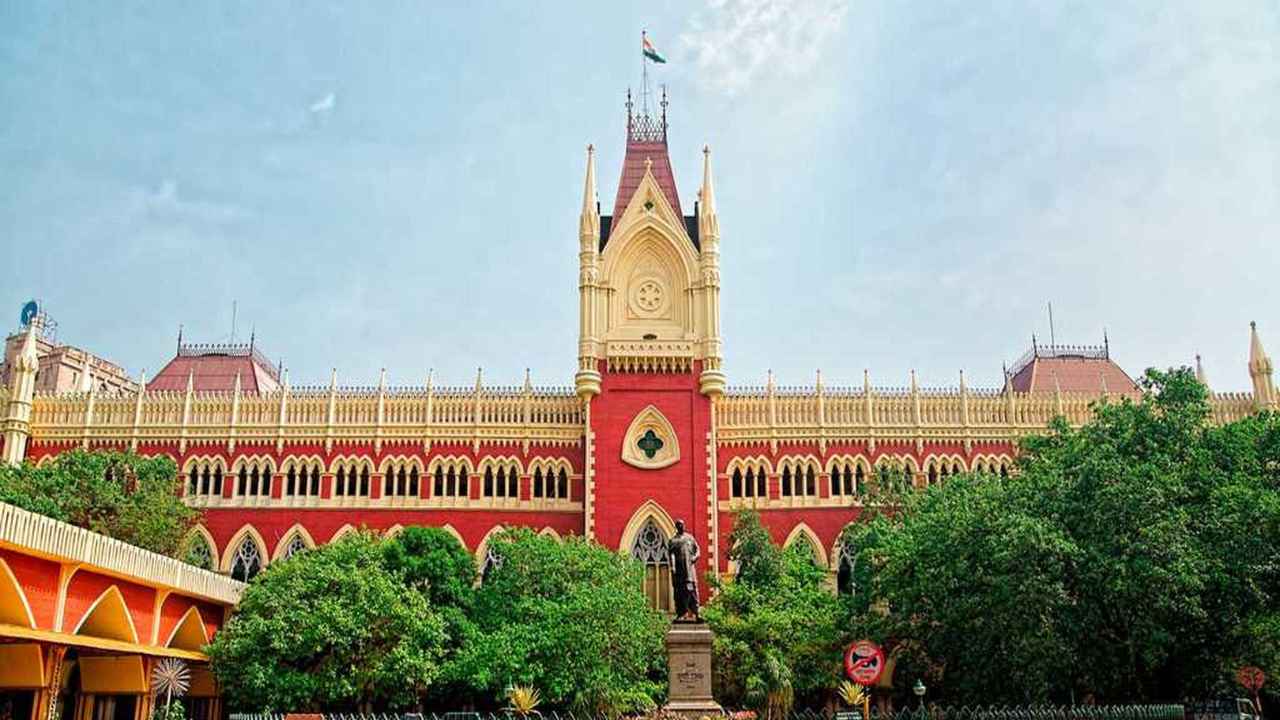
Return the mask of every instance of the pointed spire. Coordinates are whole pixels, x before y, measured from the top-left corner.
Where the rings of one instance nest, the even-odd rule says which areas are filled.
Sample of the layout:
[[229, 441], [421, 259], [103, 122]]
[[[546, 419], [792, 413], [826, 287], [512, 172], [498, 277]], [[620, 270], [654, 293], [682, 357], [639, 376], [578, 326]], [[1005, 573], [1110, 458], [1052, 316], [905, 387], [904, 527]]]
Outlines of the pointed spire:
[[864, 367], [864, 383], [863, 381], [864, 394], [869, 394], [871, 387], [869, 376], [869, 370]]
[[532, 388], [531, 379], [531, 372], [529, 368], [526, 369], [524, 380], [523, 388], [526, 393], [531, 392]]
[[475, 384], [475, 390], [478, 392], [482, 389], [482, 367], [477, 367], [477, 370]]
[[234, 393], [238, 396], [241, 392], [242, 385], [241, 382], [241, 373], [237, 371], [234, 382]]
[[79, 385], [78, 392], [85, 394], [89, 393], [93, 389], [92, 372], [88, 353], [86, 353]]
[[378, 388], [379, 393], [385, 392], [386, 382], [386, 368], [381, 368], [380, 373]]
[[918, 392], [917, 378], [915, 369], [910, 369], [910, 388], [912, 393], [914, 394]]
[[139, 390], [139, 395], [146, 393], [147, 381], [147, 373], [145, 368], [140, 371]]
[[767, 380], [766, 387], [768, 392], [773, 393], [775, 389], [775, 385], [774, 374], [771, 368], [767, 372]]
[[716, 215], [716, 205], [712, 174], [709, 146], [704, 145], [703, 151], [704, 155], [703, 182], [702, 188], [700, 192], [700, 201], [702, 212], [709, 215]]
[[1202, 363], [1201, 355], [1198, 352], [1195, 356], [1195, 376], [1198, 382], [1208, 388], [1207, 376], [1204, 370]]
[[820, 368], [816, 370], [815, 385], [816, 390], [819, 392], [823, 389], [822, 372]]
[[1256, 368], [1261, 368], [1264, 364], [1269, 365], [1270, 361], [1261, 343], [1256, 326], [1256, 322], [1250, 321], [1250, 346], [1249, 365], [1252, 372]]
[[332, 393], [336, 391], [337, 379], [337, 374], [336, 367], [331, 369], [331, 373], [330, 392]]
[[434, 387], [434, 368], [429, 368], [426, 381], [426, 388], [428, 392], [432, 391]]
[[[590, 238], [594, 241], [598, 241], [600, 230], [599, 204], [597, 198], [594, 145], [587, 145], [587, 163], [583, 201], [580, 217], [580, 236], [584, 238]], [[597, 246], [592, 242], [592, 250]]]
[[282, 367], [281, 372], [281, 383], [283, 388], [289, 389], [290, 385], [288, 368]]
[[189, 371], [186, 388], [186, 392], [189, 396], [194, 390], [194, 367]]
[[959, 372], [959, 387], [961, 394], [965, 393], [966, 389], [966, 385], [965, 376], [962, 368]]
[[180, 322], [177, 338], [177, 353], [180, 353], [181, 351], [183, 340], [183, 326]]

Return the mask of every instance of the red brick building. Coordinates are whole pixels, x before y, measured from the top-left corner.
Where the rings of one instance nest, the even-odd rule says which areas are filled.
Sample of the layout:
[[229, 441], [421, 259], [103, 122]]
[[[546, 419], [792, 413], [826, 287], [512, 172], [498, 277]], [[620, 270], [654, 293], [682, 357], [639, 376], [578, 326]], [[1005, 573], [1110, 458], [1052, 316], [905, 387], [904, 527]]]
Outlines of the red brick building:
[[[651, 567], [646, 591], [659, 606], [670, 603], [664, 544], [681, 518], [700, 543], [709, 567], [728, 572], [727, 543], [735, 509], [756, 508], [779, 543], [808, 542], [817, 560], [837, 575], [843, 566], [839, 532], [858, 518], [869, 490], [882, 473], [921, 487], [966, 470], [1010, 473], [1019, 436], [1040, 431], [1056, 414], [1083, 423], [1093, 402], [1135, 393], [1134, 381], [1111, 361], [1106, 348], [1037, 347], [1013, 367], [1003, 388], [931, 388], [875, 388], [866, 375], [848, 386], [827, 386], [820, 376], [806, 388], [730, 387], [722, 366], [720, 326], [720, 233], [709, 151], [704, 153], [702, 177], [689, 215], [682, 204], [668, 154], [665, 100], [660, 117], [629, 111], [623, 168], [610, 215], [602, 215], [596, 192], [595, 151], [589, 147], [578, 240], [580, 319], [578, 369], [569, 388], [490, 388], [479, 375], [472, 387], [388, 387], [383, 379], [373, 388], [293, 388], [252, 346], [184, 347], [143, 391], [123, 397], [35, 393], [18, 371], [6, 391], [5, 458], [40, 462], [72, 447], [121, 448], [171, 456], [181, 470], [188, 500], [205, 511], [205, 521], [191, 540], [192, 554], [210, 567], [244, 578], [279, 558], [365, 526], [388, 534], [413, 524], [446, 526], [483, 564], [489, 536], [504, 527], [525, 526], [558, 536], [581, 535], [643, 559]], [[1254, 393], [1213, 397], [1218, 419], [1232, 419], [1276, 403], [1270, 364], [1255, 336], [1250, 365]]]

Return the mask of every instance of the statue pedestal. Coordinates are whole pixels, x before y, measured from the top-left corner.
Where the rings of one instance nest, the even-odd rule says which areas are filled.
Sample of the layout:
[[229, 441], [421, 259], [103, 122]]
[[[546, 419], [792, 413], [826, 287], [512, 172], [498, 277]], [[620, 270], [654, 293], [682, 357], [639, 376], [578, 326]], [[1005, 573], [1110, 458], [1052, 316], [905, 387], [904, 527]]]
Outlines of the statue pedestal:
[[675, 622], [667, 633], [666, 640], [669, 664], [669, 685], [668, 702], [663, 710], [688, 716], [722, 715], [724, 711], [713, 698], [711, 667], [713, 634], [706, 624], [701, 622]]

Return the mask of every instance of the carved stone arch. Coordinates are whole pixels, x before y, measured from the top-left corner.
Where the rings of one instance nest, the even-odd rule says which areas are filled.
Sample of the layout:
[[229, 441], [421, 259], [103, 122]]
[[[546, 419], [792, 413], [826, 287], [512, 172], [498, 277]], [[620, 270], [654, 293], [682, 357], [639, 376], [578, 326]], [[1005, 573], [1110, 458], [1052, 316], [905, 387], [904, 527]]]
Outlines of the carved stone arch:
[[829, 567], [829, 555], [813, 529], [804, 522], [799, 522], [791, 530], [783, 544], [784, 549], [789, 547], [801, 537], [808, 541], [815, 554], [815, 561], [821, 567], [825, 568]]
[[414, 455], [401, 455], [391, 455], [384, 457], [378, 467], [377, 473], [384, 475], [391, 469], [403, 466], [407, 472], [412, 468], [417, 468], [420, 475], [424, 472], [424, 467], [420, 458]]
[[676, 532], [674, 520], [659, 503], [651, 499], [639, 506], [628, 521], [621, 535], [618, 546], [618, 552], [625, 554], [629, 554], [637, 536], [647, 521], [652, 519], [657, 526], [670, 538], [674, 536]]
[[749, 469], [758, 472], [762, 471], [768, 475], [773, 475], [773, 468], [771, 462], [763, 455], [757, 455], [753, 456], [738, 456], [731, 459], [726, 471], [730, 474], [735, 470], [741, 470], [745, 473]]
[[547, 526], [542, 529], [538, 534], [544, 536], [553, 538], [558, 541], [562, 539], [558, 532], [554, 528]]
[[83, 635], [137, 644], [139, 642], [137, 631], [127, 605], [117, 585], [110, 585], [93, 603], [72, 632], [77, 635]]
[[48, 465], [55, 460], [57, 456], [51, 453], [42, 456], [36, 460], [35, 467], [42, 468]]
[[232, 465], [232, 474], [237, 474], [240, 468], [256, 464], [260, 469], [264, 469], [271, 473], [275, 473], [275, 462], [269, 455], [259, 454], [241, 455], [236, 457]]
[[257, 546], [262, 563], [263, 570], [269, 562], [268, 546], [263, 537], [251, 524], [245, 524], [234, 534], [226, 546], [220, 566], [223, 573], [231, 574], [239, 548], [245, 539], [251, 539]]
[[602, 278], [614, 278], [618, 263], [630, 252], [632, 243], [647, 236], [656, 236], [669, 243], [671, 249], [684, 258], [683, 267], [688, 281], [691, 285], [697, 280], [698, 256], [684, 226], [684, 221], [667, 200], [652, 173], [647, 171], [620, 217], [615, 218], [608, 243], [602, 255]]
[[347, 523], [338, 528], [331, 536], [327, 543], [333, 543], [341, 539], [347, 535], [358, 532], [357, 528], [351, 524]]
[[428, 474], [434, 474], [436, 468], [444, 464], [446, 468], [450, 465], [457, 467], [464, 468], [468, 474], [474, 473], [474, 466], [470, 459], [463, 455], [444, 455], [433, 457], [428, 465]]
[[481, 539], [477, 544], [474, 555], [477, 573], [483, 573], [486, 562], [488, 558], [489, 545], [493, 537], [508, 530], [507, 526], [500, 524], [493, 526]]
[[624, 436], [621, 455], [624, 462], [635, 467], [643, 469], [657, 469], [667, 467], [674, 464], [680, 460], [680, 451], [678, 437], [673, 426], [657, 408], [651, 404], [639, 412], [630, 423]]
[[16, 577], [7, 562], [0, 558], [0, 623], [33, 629], [36, 627], [33, 614], [27, 597]]
[[[687, 238], [673, 239], [649, 227], [616, 246], [613, 238], [606, 249], [603, 276], [607, 285], [612, 291], [608, 305], [607, 326], [603, 334], [606, 341], [638, 341], [651, 334], [662, 340], [681, 340], [696, 332], [700, 324], [691, 309], [691, 294], [697, 283], [697, 259]], [[615, 255], [609, 256], [609, 250], [616, 248]], [[687, 247], [687, 255], [680, 250]]]
[[[476, 473], [483, 475], [486, 469], [492, 468], [495, 472], [500, 468], [510, 470], [514, 468], [518, 476], [523, 474], [523, 470], [522, 465], [518, 458], [513, 455], [506, 455], [502, 456], [487, 456], [481, 459], [477, 467]], [[530, 473], [542, 461], [542, 457], [530, 461]]]
[[209, 551], [211, 559], [212, 569], [216, 570], [220, 567], [218, 547], [211, 533], [202, 524], [197, 524], [190, 529], [184, 538], [181, 549], [182, 557], [186, 557], [190, 551], [195, 542], [204, 542]]
[[318, 455], [314, 454], [308, 455], [288, 455], [283, 458], [281, 464], [281, 472], [287, 472], [289, 467], [293, 467], [300, 472], [304, 470], [309, 470], [318, 466], [323, 473], [326, 467], [322, 458]]
[[316, 544], [312, 536], [301, 523], [296, 523], [281, 535], [281, 539], [277, 543], [271, 557], [272, 562], [281, 559], [295, 536], [301, 539], [307, 549], [314, 549]]
[[465, 551], [467, 548], [467, 544], [461, 534], [450, 524], [447, 523], [440, 528], [456, 538]]
[[192, 605], [175, 626], [163, 646], [196, 652], [201, 652], [210, 639], [208, 635], [207, 628], [196, 606]]
[[212, 455], [190, 455], [184, 462], [182, 466], [182, 473], [188, 476], [191, 470], [202, 470], [207, 465], [211, 471], [222, 462], [222, 458]]
[[405, 530], [404, 526], [398, 523], [383, 531], [383, 539], [393, 539]]

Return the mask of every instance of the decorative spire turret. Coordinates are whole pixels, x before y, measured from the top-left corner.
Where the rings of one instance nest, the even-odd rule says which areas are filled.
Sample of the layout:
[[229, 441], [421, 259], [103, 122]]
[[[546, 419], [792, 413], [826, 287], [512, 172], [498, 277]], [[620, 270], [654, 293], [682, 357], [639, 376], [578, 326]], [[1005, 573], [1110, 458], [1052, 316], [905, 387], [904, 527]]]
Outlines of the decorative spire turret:
[[38, 322], [30, 322], [27, 327], [20, 349], [14, 359], [10, 377], [9, 400], [3, 422], [3, 435], [4, 439], [3, 458], [6, 463], [16, 466], [23, 462], [30, 431], [30, 421], [39, 361], [37, 339]]
[[1250, 353], [1248, 367], [1253, 387], [1255, 404], [1260, 408], [1273, 407], [1278, 402], [1273, 380], [1273, 366], [1271, 360], [1263, 348], [1257, 330], [1255, 321], [1251, 323]]
[[587, 164], [584, 185], [584, 192], [583, 203], [580, 216], [580, 238], [583, 242], [583, 248], [585, 252], [587, 240], [591, 240], [591, 246], [593, 251], [598, 245], [600, 230], [600, 223], [599, 204], [597, 198], [594, 149], [594, 145], [587, 145]]
[[1195, 376], [1198, 382], [1208, 388], [1207, 377], [1202, 364], [1201, 355], [1197, 353], [1195, 356]]

